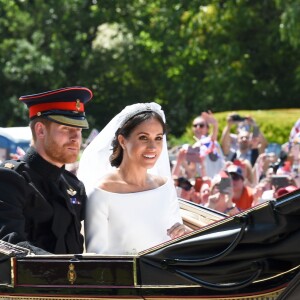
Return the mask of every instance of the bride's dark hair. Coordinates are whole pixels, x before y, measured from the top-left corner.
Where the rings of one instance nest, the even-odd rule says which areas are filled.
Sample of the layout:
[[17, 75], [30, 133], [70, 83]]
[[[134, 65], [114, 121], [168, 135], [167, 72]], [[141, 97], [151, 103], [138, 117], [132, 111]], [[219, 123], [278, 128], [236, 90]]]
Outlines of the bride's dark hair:
[[125, 124], [115, 132], [115, 135], [111, 145], [112, 145], [112, 149], [113, 151], [110, 157], [110, 162], [111, 166], [115, 167], [119, 167], [123, 159], [123, 149], [120, 144], [118, 140], [118, 135], [121, 135], [125, 137], [123, 138], [128, 138], [135, 127], [136, 127], [140, 124], [145, 121], [153, 118], [159, 121], [162, 126], [164, 135], [166, 131], [166, 125], [163, 120], [159, 114], [153, 111], [145, 111], [135, 115], [125, 122]]

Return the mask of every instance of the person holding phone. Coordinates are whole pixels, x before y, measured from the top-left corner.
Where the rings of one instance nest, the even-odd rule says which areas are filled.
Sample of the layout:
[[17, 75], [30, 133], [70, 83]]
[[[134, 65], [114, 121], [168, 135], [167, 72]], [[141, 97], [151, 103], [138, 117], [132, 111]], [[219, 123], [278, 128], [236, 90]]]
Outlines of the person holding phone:
[[189, 179], [195, 180], [198, 177], [208, 176], [211, 178], [219, 172], [224, 166], [225, 162], [221, 148], [217, 141], [218, 133], [218, 122], [211, 111], [203, 112], [193, 120], [192, 127], [194, 138], [196, 142], [192, 145], [185, 145], [179, 150], [175, 166], [174, 167], [172, 173], [177, 176], [185, 175]]
[[254, 205], [255, 201], [255, 194], [254, 189], [250, 187], [245, 184], [245, 178], [242, 170], [241, 167], [232, 164], [228, 166], [226, 170], [229, 174], [232, 180], [232, 201], [236, 206], [237, 208], [241, 210], [245, 210], [250, 208]]
[[176, 177], [172, 179], [174, 179], [174, 183], [176, 188], [178, 198], [179, 197], [188, 200], [195, 203], [200, 203], [200, 199], [199, 192], [195, 190], [195, 188], [193, 184], [187, 179], [185, 177], [181, 177], [177, 178]]
[[233, 186], [231, 177], [227, 171], [223, 170], [213, 178], [211, 188], [210, 195], [208, 196], [208, 200], [204, 207], [207, 207], [219, 211], [230, 216], [234, 215], [240, 212], [240, 210], [232, 200]]
[[[268, 143], [264, 136], [260, 131], [258, 125], [252, 117], [242, 117], [235, 113], [232, 113], [227, 116], [227, 123], [222, 132], [221, 141], [221, 145], [222, 149], [227, 161], [233, 161], [236, 159], [247, 160], [254, 166], [259, 154], [264, 152], [266, 147]], [[233, 126], [236, 126], [236, 133], [231, 133]]]

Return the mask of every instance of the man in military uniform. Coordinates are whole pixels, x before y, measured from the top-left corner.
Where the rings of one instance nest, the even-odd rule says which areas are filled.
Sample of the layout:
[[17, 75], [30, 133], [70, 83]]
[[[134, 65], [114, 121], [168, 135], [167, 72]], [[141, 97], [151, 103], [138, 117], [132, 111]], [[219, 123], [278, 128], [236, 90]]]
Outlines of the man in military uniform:
[[65, 164], [75, 162], [79, 154], [82, 139], [81, 130], [89, 128], [84, 111], [84, 104], [92, 99], [92, 93], [88, 88], [76, 86], [20, 97], [20, 101], [26, 104], [29, 110], [30, 124], [33, 138], [31, 146], [25, 155], [21, 160], [12, 160], [2, 163], [0, 170], [0, 239], [29, 249], [36, 254], [44, 254], [49, 253], [60, 254], [83, 253], [83, 237], [81, 233], [81, 222], [84, 218], [85, 203], [87, 198], [83, 184], [71, 173], [65, 170]]

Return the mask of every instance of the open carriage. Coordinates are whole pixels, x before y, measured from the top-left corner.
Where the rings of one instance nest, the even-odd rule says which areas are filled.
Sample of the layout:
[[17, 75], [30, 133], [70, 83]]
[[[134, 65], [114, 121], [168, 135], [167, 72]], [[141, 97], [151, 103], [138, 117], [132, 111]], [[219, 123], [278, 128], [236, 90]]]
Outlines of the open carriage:
[[[89, 254], [73, 255], [58, 255], [42, 256], [32, 255], [25, 249], [4, 242], [0, 242], [0, 299], [179, 299], [280, 299], [292, 280], [297, 281], [300, 264], [300, 192], [296, 191], [274, 201], [270, 201], [232, 217], [227, 216], [180, 199], [181, 212], [186, 225], [194, 229], [191, 233], [134, 255], [114, 256]], [[282, 299], [298, 299], [287, 297]]]

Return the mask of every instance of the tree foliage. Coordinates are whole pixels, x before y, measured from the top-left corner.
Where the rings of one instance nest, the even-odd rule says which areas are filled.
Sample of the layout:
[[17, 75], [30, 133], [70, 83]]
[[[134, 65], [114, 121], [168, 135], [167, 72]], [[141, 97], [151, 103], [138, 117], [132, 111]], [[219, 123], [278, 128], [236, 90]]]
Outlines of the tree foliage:
[[0, 120], [2, 126], [16, 126], [28, 123], [26, 110], [17, 100], [20, 95], [48, 90], [66, 86], [81, 85], [90, 87], [94, 93], [94, 100], [86, 106], [91, 127], [102, 128], [110, 118], [128, 104], [155, 100], [162, 105], [166, 113], [171, 133], [178, 136], [183, 133], [189, 120], [202, 111], [209, 110], [216, 112], [245, 109], [254, 110], [296, 106], [300, 90], [299, 77], [299, 23], [300, 14], [299, 1], [285, 0], [213, 0], [209, 1], [185, 0], [133, 0], [129, 1], [71, 0], [0, 0], [0, 68], [2, 114]]

